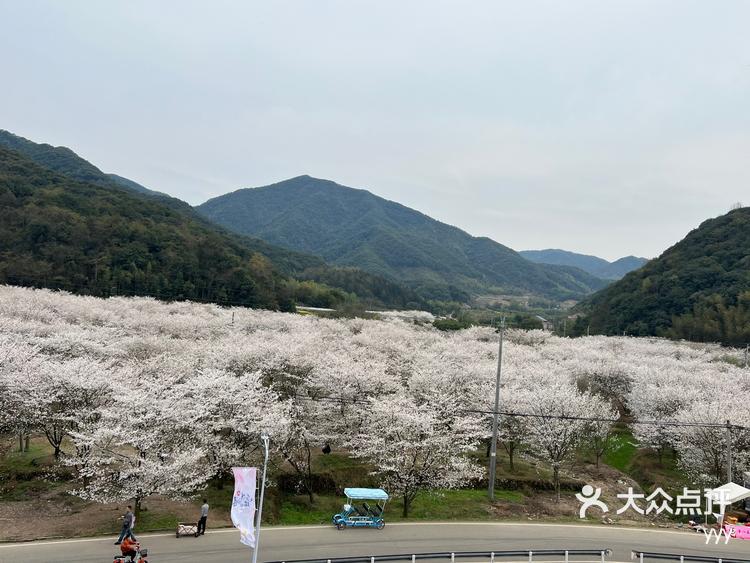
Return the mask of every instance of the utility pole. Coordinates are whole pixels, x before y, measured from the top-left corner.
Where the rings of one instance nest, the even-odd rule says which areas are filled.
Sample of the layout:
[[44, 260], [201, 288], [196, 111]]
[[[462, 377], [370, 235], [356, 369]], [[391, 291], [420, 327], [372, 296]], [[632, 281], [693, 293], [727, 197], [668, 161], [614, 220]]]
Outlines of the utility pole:
[[494, 502], [494, 491], [496, 476], [497, 448], [497, 442], [499, 419], [500, 382], [501, 376], [503, 343], [505, 324], [505, 317], [501, 318], [500, 332], [498, 358], [496, 377], [495, 400], [494, 405], [490, 456], [489, 479], [488, 492], [489, 500]]
[[266, 477], [269, 454], [269, 435], [264, 432], [260, 435], [263, 442], [265, 454], [259, 503], [258, 507], [256, 527], [255, 546], [253, 550], [252, 563], [257, 563], [257, 556], [260, 545], [261, 521], [265, 487], [266, 483]]
[[726, 426], [727, 464], [727, 473], [728, 483], [733, 482], [732, 459], [732, 446], [731, 425], [729, 420], [726, 421]]

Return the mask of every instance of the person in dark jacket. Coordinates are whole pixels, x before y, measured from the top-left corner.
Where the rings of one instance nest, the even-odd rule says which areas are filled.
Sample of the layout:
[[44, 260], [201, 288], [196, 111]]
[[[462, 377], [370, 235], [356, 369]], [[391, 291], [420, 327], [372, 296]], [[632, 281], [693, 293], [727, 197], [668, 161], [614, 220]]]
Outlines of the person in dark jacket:
[[127, 537], [131, 538], [134, 541], [138, 541], [137, 540], [132, 531], [133, 526], [135, 518], [131, 505], [128, 504], [127, 511], [122, 518], [123, 520], [122, 527], [119, 538], [117, 540], [113, 545], [120, 545], [123, 539]]

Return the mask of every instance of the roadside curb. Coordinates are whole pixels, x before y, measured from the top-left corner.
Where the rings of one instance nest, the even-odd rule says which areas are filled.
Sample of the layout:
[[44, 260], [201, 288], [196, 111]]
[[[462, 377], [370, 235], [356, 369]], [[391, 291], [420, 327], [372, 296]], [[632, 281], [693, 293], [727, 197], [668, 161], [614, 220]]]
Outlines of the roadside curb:
[[[586, 528], [624, 532], [634, 532], [683, 534], [691, 530], [679, 529], [629, 527], [609, 525], [558, 523], [528, 522], [517, 521], [511, 522], [450, 521], [436, 521], [432, 522], [402, 522], [390, 523], [387, 527], [450, 526], [477, 526], [510, 527], [514, 526], [533, 527], [578, 528], [576, 529]], [[30, 540], [6, 541], [0, 542], [0, 549], [12, 547], [20, 547], [36, 545], [50, 545], [70, 543], [85, 543], [112, 540], [114, 534], [90, 537], [72, 538], [53, 537]], [[332, 525], [295, 525], [293, 526], [270, 526], [262, 528], [264, 532], [312, 529], [332, 529]], [[174, 532], [156, 531], [139, 534], [139, 537], [149, 538], [174, 536]], [[238, 533], [236, 529], [232, 527], [208, 529], [206, 535], [230, 533]]]

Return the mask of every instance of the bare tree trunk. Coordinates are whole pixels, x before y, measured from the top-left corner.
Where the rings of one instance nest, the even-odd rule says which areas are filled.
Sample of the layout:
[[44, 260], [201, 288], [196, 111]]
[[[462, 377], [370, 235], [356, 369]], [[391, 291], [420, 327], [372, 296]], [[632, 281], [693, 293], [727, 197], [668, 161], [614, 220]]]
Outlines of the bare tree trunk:
[[308, 494], [310, 504], [313, 504], [314, 500], [312, 486], [313, 476], [311, 459], [312, 455], [311, 448], [308, 444], [307, 447], [307, 466], [306, 487]]
[[25, 437], [25, 446], [24, 451], [27, 452], [29, 451], [30, 443], [30, 436], [27, 434]]
[[554, 466], [553, 471], [553, 478], [555, 491], [558, 503], [561, 499], [560, 489], [559, 468]]
[[48, 441], [54, 450], [54, 457], [56, 461], [59, 461], [60, 456], [61, 452], [61, 445], [64, 438], [65, 434], [64, 430], [54, 425], [51, 429], [52, 430], [45, 428], [45, 436], [47, 437]]
[[299, 477], [302, 485], [307, 493], [310, 504], [314, 504], [314, 497], [312, 488], [313, 472], [312, 474], [311, 458], [312, 454], [310, 445], [306, 443], [305, 446], [306, 452], [305, 452], [307, 467], [304, 467], [304, 462], [298, 463], [290, 452], [284, 451], [283, 453], [284, 457], [289, 463], [295, 471]]
[[403, 497], [403, 507], [402, 516], [407, 519], [409, 512], [410, 504], [411, 502], [409, 494], [405, 493]]
[[19, 453], [22, 453], [24, 450], [24, 437], [22, 432], [19, 432]]

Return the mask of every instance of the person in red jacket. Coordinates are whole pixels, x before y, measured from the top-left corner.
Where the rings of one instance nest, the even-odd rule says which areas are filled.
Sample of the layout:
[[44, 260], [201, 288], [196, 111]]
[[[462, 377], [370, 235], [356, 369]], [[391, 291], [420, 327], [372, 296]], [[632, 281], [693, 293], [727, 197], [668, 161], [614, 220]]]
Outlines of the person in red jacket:
[[122, 555], [126, 557], [130, 556], [132, 562], [137, 554], [138, 543], [131, 538], [130, 537], [126, 537], [120, 546]]

